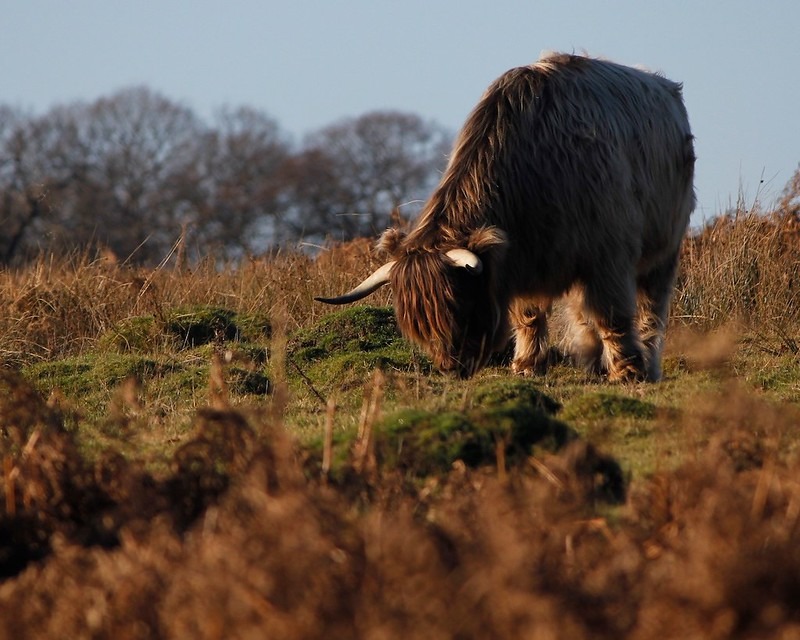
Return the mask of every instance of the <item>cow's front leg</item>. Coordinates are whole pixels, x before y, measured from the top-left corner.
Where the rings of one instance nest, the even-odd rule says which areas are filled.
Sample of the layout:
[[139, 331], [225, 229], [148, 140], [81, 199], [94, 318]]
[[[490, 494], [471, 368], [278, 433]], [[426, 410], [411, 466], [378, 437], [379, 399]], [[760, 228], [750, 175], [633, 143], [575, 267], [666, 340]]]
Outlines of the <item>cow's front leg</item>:
[[524, 375], [541, 374], [546, 372], [548, 362], [548, 332], [547, 315], [550, 309], [550, 301], [539, 302], [519, 301], [512, 304], [510, 315], [515, 341], [515, 349], [512, 369], [515, 373]]

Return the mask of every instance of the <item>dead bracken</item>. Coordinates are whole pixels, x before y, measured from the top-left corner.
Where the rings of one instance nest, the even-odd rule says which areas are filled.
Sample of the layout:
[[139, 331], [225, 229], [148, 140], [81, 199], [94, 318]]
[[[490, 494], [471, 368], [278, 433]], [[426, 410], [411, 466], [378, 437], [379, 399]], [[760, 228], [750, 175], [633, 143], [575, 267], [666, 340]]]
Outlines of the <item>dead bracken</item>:
[[[175, 452], [169, 472], [156, 476], [109, 450], [92, 461], [82, 456], [58, 415], [18, 376], [3, 373], [2, 440], [4, 493], [0, 518], [0, 611], [0, 634], [4, 637], [184, 637], [248, 636], [292, 638], [323, 637], [520, 637], [535, 628], [554, 637], [591, 638], [717, 637], [771, 637], [794, 633], [800, 623], [799, 471], [771, 449], [778, 440], [742, 438], [736, 416], [730, 414], [718, 435], [692, 462], [633, 482], [626, 505], [613, 511], [601, 490], [614, 462], [578, 438], [559, 451], [505, 458], [503, 469], [492, 455], [470, 467], [458, 461], [412, 483], [403, 480], [404, 466], [382, 461], [389, 441], [377, 445], [375, 465], [357, 467], [353, 448], [336, 483], [307, 471], [304, 450], [272, 416], [229, 409], [202, 409], [195, 415], [193, 436]], [[788, 427], [796, 416], [749, 402], [750, 417], [771, 418], [770, 431]], [[373, 427], [397, 437], [397, 427], [389, 423]]]

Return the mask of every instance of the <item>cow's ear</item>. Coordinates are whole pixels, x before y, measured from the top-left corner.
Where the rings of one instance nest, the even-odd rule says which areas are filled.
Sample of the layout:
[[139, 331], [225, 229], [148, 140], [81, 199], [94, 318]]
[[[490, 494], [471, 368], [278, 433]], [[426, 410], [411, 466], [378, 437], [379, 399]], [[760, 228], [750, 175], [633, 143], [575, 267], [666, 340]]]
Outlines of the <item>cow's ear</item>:
[[383, 252], [391, 256], [395, 255], [406, 236], [406, 232], [393, 228], [389, 228], [381, 236], [377, 244], [378, 251]]
[[503, 254], [508, 244], [508, 241], [505, 233], [496, 227], [493, 226], [489, 227], [482, 227], [472, 232], [468, 240], [466, 248], [479, 255], [488, 253]]

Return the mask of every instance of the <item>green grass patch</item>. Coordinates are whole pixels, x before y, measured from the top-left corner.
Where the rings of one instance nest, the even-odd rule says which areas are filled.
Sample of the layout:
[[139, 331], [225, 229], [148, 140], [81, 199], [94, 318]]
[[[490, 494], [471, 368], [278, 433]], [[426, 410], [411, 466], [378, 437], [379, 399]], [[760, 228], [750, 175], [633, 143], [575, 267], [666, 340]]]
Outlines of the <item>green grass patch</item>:
[[217, 343], [229, 341], [249, 341], [269, 338], [272, 331], [271, 323], [265, 315], [251, 314], [240, 314], [222, 307], [199, 305], [201, 306], [181, 307], [169, 312], [164, 322], [166, 332], [175, 336], [182, 346], [191, 348], [210, 343]]
[[90, 353], [85, 355], [66, 358], [58, 361], [37, 363], [24, 368], [23, 374], [41, 390], [51, 390], [57, 388], [69, 397], [73, 397], [77, 400], [107, 391], [130, 376], [142, 379], [162, 376], [174, 370], [174, 365], [162, 363], [148, 357], [128, 354], [100, 353]]
[[[30, 365], [21, 370], [45, 397], [61, 394], [75, 411], [68, 411], [66, 424], [89, 450], [99, 450], [110, 442], [131, 457], [148, 450], [151, 459], [165, 459], [186, 436], [193, 412], [209, 403], [209, 375], [213, 358], [220, 356], [231, 403], [265, 406], [277, 376], [287, 376], [291, 395], [282, 420], [314, 458], [319, 452], [327, 398], [337, 403], [334, 441], [337, 460], [346, 460], [353, 443], [365, 394], [369, 396], [374, 369], [383, 370], [381, 417], [375, 425], [376, 453], [382, 463], [414, 478], [448, 471], [457, 459], [470, 466], [495, 465], [500, 449], [508, 464], [515, 464], [533, 451], [557, 449], [569, 438], [581, 437], [618, 459], [629, 477], [641, 477], [679, 463], [707, 440], [707, 433], [691, 425], [692, 399], [719, 390], [732, 371], [767, 398], [778, 402], [797, 401], [800, 372], [793, 354], [776, 355], [754, 349], [733, 353], [729, 365], [719, 369], [689, 370], [684, 365], [686, 354], [680, 352], [665, 358], [665, 378], [660, 384], [613, 385], [566, 364], [556, 364], [543, 376], [524, 378], [512, 375], [507, 367], [492, 366], [467, 382], [437, 373], [429, 360], [401, 336], [391, 307], [356, 306], [337, 311], [290, 335], [285, 344], [286, 365], [279, 370], [273, 365], [279, 343], [272, 344], [272, 327], [266, 315], [240, 313], [214, 305], [190, 305], [121, 320], [81, 355]], [[129, 379], [137, 380], [140, 409], [134, 412], [119, 410], [119, 388]]]
[[[431, 410], [405, 407], [390, 412], [374, 426], [373, 434], [376, 457], [384, 469], [397, 469], [410, 479], [448, 473], [455, 462], [460, 460], [470, 468], [496, 464], [500, 454], [508, 465], [524, 463], [535, 448], [554, 451], [576, 437], [575, 432], [553, 416], [559, 405], [539, 390], [533, 382], [524, 379], [490, 380], [473, 389], [471, 407], [466, 409], [452, 407]], [[333, 447], [339, 453], [333, 465], [344, 463], [355, 439], [355, 429], [337, 433]], [[317, 437], [307, 443], [316, 458], [321, 454], [321, 438]], [[451, 405], [457, 398], [451, 395]]]
[[409, 344], [400, 334], [391, 307], [359, 306], [342, 310], [323, 317], [315, 326], [299, 331], [289, 339], [286, 353], [290, 364], [288, 371], [291, 380], [298, 381], [298, 371], [319, 390], [327, 393], [333, 390], [346, 390], [359, 386], [371, 371], [377, 368], [385, 371], [414, 371], [428, 373], [432, 370], [430, 361]]
[[657, 407], [652, 403], [627, 396], [604, 392], [595, 392], [586, 394], [573, 400], [564, 410], [562, 417], [566, 420], [580, 420], [593, 421], [605, 419], [624, 418], [632, 418], [642, 420], [649, 420], [655, 418], [657, 414]]
[[165, 313], [162, 319], [151, 315], [135, 316], [121, 320], [110, 330], [99, 337], [98, 345], [101, 350], [125, 353], [150, 353], [154, 351], [190, 349], [205, 345], [238, 342], [263, 343], [270, 338], [273, 326], [265, 314], [242, 314], [222, 307], [203, 305], [178, 307]]
[[113, 328], [102, 335], [97, 344], [102, 351], [116, 351], [122, 353], [147, 353], [167, 346], [173, 342], [172, 338], [163, 334], [154, 316], [146, 315], [127, 318], [117, 323]]
[[411, 476], [425, 476], [449, 471], [455, 461], [462, 460], [467, 466], [474, 467], [496, 463], [500, 450], [509, 464], [515, 464], [531, 455], [533, 444], [551, 450], [558, 449], [575, 435], [566, 425], [543, 412], [536, 406], [523, 403], [509, 403], [501, 406], [472, 409], [464, 412], [454, 411], [431, 412], [413, 409], [403, 410], [389, 416], [378, 425], [376, 440], [376, 452], [381, 463], [400, 469]]

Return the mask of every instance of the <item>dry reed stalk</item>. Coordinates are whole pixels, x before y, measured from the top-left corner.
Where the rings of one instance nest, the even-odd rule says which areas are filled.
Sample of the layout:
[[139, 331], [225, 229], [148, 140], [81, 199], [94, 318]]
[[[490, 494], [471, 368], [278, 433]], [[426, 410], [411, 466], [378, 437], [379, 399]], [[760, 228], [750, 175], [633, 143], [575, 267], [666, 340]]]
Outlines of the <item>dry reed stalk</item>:
[[7, 516], [13, 518], [16, 514], [15, 487], [15, 482], [13, 474], [14, 468], [13, 459], [9, 456], [5, 456], [3, 462], [4, 483], [5, 505], [5, 511]]
[[529, 464], [548, 482], [562, 492], [565, 488], [564, 483], [558, 477], [545, 463], [532, 456], [531, 455], [528, 459]]
[[287, 379], [287, 372], [286, 368], [287, 362], [286, 350], [288, 339], [288, 333], [289, 313], [284, 305], [280, 305], [272, 314], [273, 331], [271, 343], [271, 369], [277, 382], [285, 382]]
[[793, 531], [797, 525], [798, 521], [800, 518], [800, 483], [793, 479], [789, 483], [789, 487], [790, 497], [786, 509], [786, 515], [785, 517], [788, 531]]
[[327, 405], [331, 400], [326, 401], [325, 397], [318, 391], [311, 380], [294, 360], [288, 359], [288, 361], [292, 366], [312, 393], [322, 404]]
[[328, 400], [326, 410], [326, 417], [324, 427], [323, 454], [321, 472], [323, 479], [327, 479], [331, 466], [332, 457], [334, 420], [336, 411], [336, 406], [335, 402], [332, 398]]
[[[4, 486], [6, 509], [6, 514], [12, 517], [16, 514], [16, 480], [20, 473], [20, 465], [15, 465], [12, 456], [5, 456], [3, 461], [4, 465]], [[39, 440], [41, 434], [40, 430], [37, 428], [33, 430], [21, 452], [19, 459], [20, 464], [25, 461], [32, 452]]]
[[776, 480], [776, 475], [773, 464], [770, 460], [758, 473], [758, 477], [755, 489], [754, 489], [751, 507], [751, 517], [754, 519], [762, 519], [772, 485]]
[[372, 382], [366, 390], [360, 416], [357, 436], [354, 446], [354, 468], [359, 473], [373, 473], [376, 467], [374, 448], [373, 428], [380, 412], [385, 383], [385, 375], [377, 368], [373, 375]]
[[230, 396], [227, 384], [225, 378], [225, 368], [218, 353], [213, 353], [211, 360], [211, 364], [209, 373], [208, 392], [208, 401], [210, 406], [215, 409], [222, 410], [226, 409], [230, 407]]
[[502, 483], [507, 480], [506, 458], [506, 449], [507, 443], [506, 438], [496, 437], [495, 444], [495, 449], [496, 465], [499, 479]]

